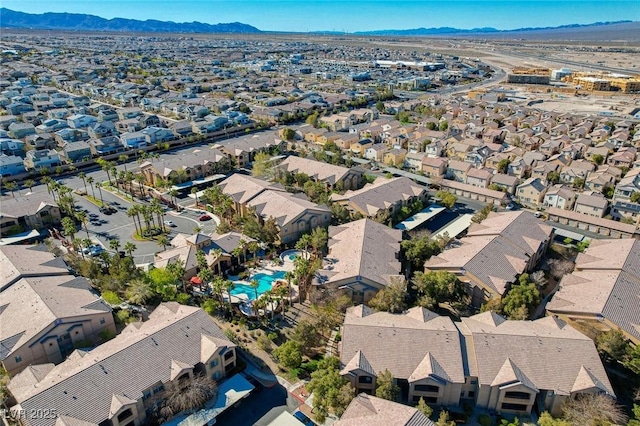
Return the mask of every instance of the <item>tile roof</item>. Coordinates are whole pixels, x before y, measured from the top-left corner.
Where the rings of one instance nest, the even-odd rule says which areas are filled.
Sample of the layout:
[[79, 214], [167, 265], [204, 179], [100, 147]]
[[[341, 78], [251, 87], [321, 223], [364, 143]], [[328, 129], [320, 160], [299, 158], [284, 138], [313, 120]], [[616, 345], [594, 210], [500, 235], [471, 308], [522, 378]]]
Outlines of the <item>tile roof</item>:
[[363, 393], [355, 397], [351, 402], [339, 420], [334, 423], [335, 426], [360, 426], [364, 425], [371, 426], [436, 426], [433, 422], [416, 408], [368, 395]]
[[308, 200], [304, 194], [291, 194], [287, 192], [269, 189], [262, 192], [250, 200], [248, 204], [256, 209], [256, 213], [265, 218], [275, 218], [279, 227], [289, 224], [306, 212], [313, 212], [319, 214], [330, 214], [330, 209], [324, 205], [318, 205]]
[[289, 156], [280, 163], [279, 167], [291, 173], [304, 173], [313, 179], [333, 185], [342, 180], [352, 169], [345, 167], [330, 164], [296, 156]]
[[285, 191], [280, 185], [275, 185], [269, 182], [238, 173], [234, 173], [218, 184], [222, 190], [222, 192], [231, 197], [236, 202], [240, 204], [245, 204], [267, 189], [272, 190]]
[[349, 279], [355, 279], [358, 275], [379, 284], [385, 285], [390, 283], [390, 277], [399, 275], [401, 271], [401, 265], [398, 259], [402, 237], [402, 231], [393, 229], [369, 219], [365, 218], [342, 225], [329, 227], [328, 258], [332, 259], [332, 263], [324, 265], [323, 269], [318, 270], [316, 275], [321, 283], [329, 283]]
[[0, 204], [0, 216], [19, 218], [28, 215], [34, 215], [48, 205], [57, 207], [57, 204], [52, 196], [46, 192], [38, 192], [36, 193], [31, 193], [15, 197], [5, 197]]
[[[23, 410], [28, 411], [45, 407], [56, 407], [58, 414], [98, 425], [109, 418], [115, 394], [119, 400], [138, 400], [142, 398], [142, 391], [159, 382], [167, 382], [171, 374], [171, 367], [174, 360], [186, 365], [193, 365], [203, 362], [201, 350], [203, 341], [213, 340], [218, 348], [230, 348], [234, 346], [206, 313], [198, 308], [180, 305], [174, 302], [162, 303], [150, 316], [147, 322], [128, 325], [119, 336], [88, 352], [74, 352], [67, 361], [55, 367], [39, 382], [27, 385], [22, 382], [11, 382], [9, 388]], [[56, 424], [56, 419], [41, 417], [27, 418], [26, 424], [34, 426], [50, 426]]]
[[504, 321], [496, 325], [487, 320], [487, 313], [461, 319], [463, 323], [456, 323], [463, 334], [472, 337], [472, 343], [466, 347], [473, 352], [467, 356], [475, 360], [474, 366], [470, 366], [470, 374], [477, 374], [480, 385], [498, 385], [516, 380], [533, 389], [552, 390], [561, 394], [569, 394], [577, 383], [584, 382], [582, 369], [586, 369], [602, 389], [613, 396], [614, 393], [593, 341], [557, 318], [547, 317], [533, 321]]
[[517, 276], [526, 270], [530, 258], [549, 240], [553, 230], [530, 213], [521, 211], [499, 213], [493, 212], [481, 223], [471, 225], [466, 237], [461, 239], [458, 245], [445, 251], [429, 259], [425, 264], [426, 269], [464, 270], [475, 276], [485, 285], [499, 294], [504, 294], [509, 283], [513, 282]]
[[593, 240], [585, 252], [578, 255], [574, 272], [562, 278], [559, 289], [547, 306], [548, 312], [589, 314], [605, 318], [618, 326], [630, 335], [640, 340], [640, 270], [640, 241], [633, 239], [608, 239], [606, 240]]
[[6, 359], [14, 351], [29, 341], [57, 320], [84, 315], [110, 313], [111, 309], [104, 301], [94, 294], [88, 281], [84, 277], [64, 276], [54, 276], [23, 278], [18, 281], [0, 294], [0, 360]]
[[[43, 246], [7, 245], [0, 247], [0, 291], [4, 291], [8, 287], [23, 277], [31, 277], [49, 275], [68, 275], [69, 271], [68, 267], [62, 258], [56, 258]], [[24, 261], [28, 258], [28, 262]]]
[[[464, 376], [460, 341], [456, 327], [448, 317], [441, 317], [420, 307], [413, 308], [403, 314], [392, 314], [384, 312], [373, 312], [369, 309], [355, 307], [348, 310], [344, 322], [342, 337], [341, 361], [343, 365], [351, 365], [355, 355], [360, 351], [373, 370], [378, 373], [388, 369], [396, 378], [408, 379], [418, 370], [418, 374], [424, 374], [430, 371], [442, 379], [455, 383], [464, 383]], [[425, 362], [430, 366], [417, 369]]]
[[383, 178], [378, 178], [372, 183], [365, 185], [362, 189], [346, 191], [343, 195], [335, 194], [331, 194], [331, 200], [336, 202], [343, 201], [347, 201], [355, 205], [360, 210], [367, 213], [367, 215], [372, 216], [376, 215], [379, 210], [388, 208], [398, 202], [408, 200], [412, 197], [419, 197], [426, 193], [427, 189], [424, 187], [416, 184], [406, 177], [398, 177], [389, 179]]

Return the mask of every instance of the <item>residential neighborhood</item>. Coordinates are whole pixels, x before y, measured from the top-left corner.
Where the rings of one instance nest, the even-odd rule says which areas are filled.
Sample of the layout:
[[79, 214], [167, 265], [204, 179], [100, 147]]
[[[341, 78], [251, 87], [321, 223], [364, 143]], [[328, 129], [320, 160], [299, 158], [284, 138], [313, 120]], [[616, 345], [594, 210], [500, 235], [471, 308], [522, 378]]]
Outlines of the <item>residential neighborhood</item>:
[[[413, 45], [403, 38], [341, 38], [337, 36], [177, 35], [79, 32], [76, 38], [56, 31], [13, 29], [0, 37], [0, 401], [5, 425], [37, 426], [252, 425], [628, 425], [640, 421], [640, 105], [631, 74], [514, 65], [470, 54], [488, 48], [476, 40]], [[522, 52], [519, 41], [491, 41], [491, 50]], [[589, 78], [610, 81], [609, 86], [588, 86]], [[597, 103], [600, 112], [575, 106]]]

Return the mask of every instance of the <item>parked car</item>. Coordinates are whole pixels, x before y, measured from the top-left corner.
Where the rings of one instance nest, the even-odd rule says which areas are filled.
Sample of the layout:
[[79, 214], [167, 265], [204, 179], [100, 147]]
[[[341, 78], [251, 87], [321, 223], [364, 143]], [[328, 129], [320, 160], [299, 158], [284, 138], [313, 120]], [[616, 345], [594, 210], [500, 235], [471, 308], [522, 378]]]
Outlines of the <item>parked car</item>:
[[105, 251], [105, 250], [103, 247], [99, 246], [93, 246], [93, 247], [89, 254], [93, 257], [100, 255], [101, 253]]
[[198, 219], [200, 221], [207, 221], [212, 219], [211, 216], [204, 214], [205, 215], [201, 215]]
[[510, 203], [504, 208], [507, 210], [513, 210], [515, 207], [516, 206], [512, 203]]
[[173, 221], [169, 220], [165, 220], [164, 223], [167, 226], [172, 227], [176, 227], [175, 223]]
[[303, 413], [300, 411], [296, 411], [293, 415], [293, 416], [306, 426], [316, 426], [316, 424], [308, 417]]

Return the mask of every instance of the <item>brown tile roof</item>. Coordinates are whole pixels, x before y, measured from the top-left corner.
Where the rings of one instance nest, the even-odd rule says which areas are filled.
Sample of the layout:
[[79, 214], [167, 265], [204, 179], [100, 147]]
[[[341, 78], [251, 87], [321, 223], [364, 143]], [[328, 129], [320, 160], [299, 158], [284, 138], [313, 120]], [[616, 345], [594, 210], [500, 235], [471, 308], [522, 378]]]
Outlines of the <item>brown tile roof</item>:
[[363, 393], [355, 397], [351, 402], [339, 420], [334, 423], [335, 426], [434, 426], [436, 425], [422, 413], [415, 408], [391, 401], [368, 395]]

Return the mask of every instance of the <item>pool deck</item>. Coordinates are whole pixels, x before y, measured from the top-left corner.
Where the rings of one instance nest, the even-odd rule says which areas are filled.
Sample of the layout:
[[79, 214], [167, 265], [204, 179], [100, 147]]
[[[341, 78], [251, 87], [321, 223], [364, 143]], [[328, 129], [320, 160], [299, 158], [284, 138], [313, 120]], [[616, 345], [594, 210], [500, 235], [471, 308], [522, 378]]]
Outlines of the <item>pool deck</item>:
[[[257, 268], [249, 268], [249, 280], [241, 280], [236, 277], [230, 276], [229, 278], [235, 283], [245, 285], [249, 287], [251, 286], [250, 280], [252, 276], [259, 274], [274, 275], [275, 273], [283, 271], [288, 272], [294, 270], [294, 262], [287, 257], [284, 261], [282, 265], [272, 261], [262, 260]], [[231, 294], [231, 303], [244, 303], [250, 300], [243, 295], [238, 296]], [[293, 298], [297, 298], [298, 294], [298, 290], [297, 285], [291, 284]], [[227, 300], [227, 294], [223, 297]]]

